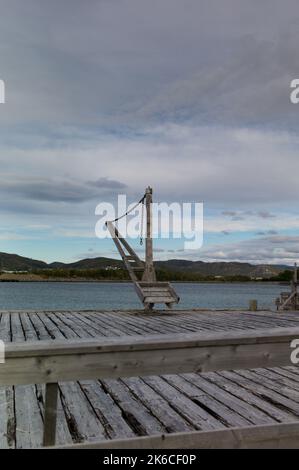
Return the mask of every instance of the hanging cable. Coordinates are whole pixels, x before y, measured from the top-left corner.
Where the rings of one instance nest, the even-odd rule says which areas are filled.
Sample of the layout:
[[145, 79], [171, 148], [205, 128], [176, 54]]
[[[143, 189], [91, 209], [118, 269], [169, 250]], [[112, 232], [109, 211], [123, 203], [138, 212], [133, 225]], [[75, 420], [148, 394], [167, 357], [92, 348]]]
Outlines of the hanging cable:
[[[130, 213], [135, 209], [137, 208], [140, 203], [143, 203], [146, 196], [145, 193], [143, 196], [132, 208], [122, 215], [115, 219], [108, 222], [116, 222], [126, 216]], [[108, 220], [106, 223], [107, 224]]]

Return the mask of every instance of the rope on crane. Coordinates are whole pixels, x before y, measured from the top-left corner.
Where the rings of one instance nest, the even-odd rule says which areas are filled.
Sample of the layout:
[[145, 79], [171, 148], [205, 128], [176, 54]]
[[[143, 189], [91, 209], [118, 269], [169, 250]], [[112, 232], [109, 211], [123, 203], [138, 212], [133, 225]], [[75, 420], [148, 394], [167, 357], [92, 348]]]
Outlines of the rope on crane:
[[[132, 208], [122, 215], [108, 222], [116, 222], [121, 219], [123, 218], [136, 209], [139, 205], [140, 204], [142, 204], [141, 220], [140, 239], [140, 245], [144, 244], [143, 243], [143, 228], [144, 210], [144, 201], [146, 197], [145, 193], [142, 197]], [[107, 222], [106, 220], [106, 226], [107, 224], [108, 220]]]

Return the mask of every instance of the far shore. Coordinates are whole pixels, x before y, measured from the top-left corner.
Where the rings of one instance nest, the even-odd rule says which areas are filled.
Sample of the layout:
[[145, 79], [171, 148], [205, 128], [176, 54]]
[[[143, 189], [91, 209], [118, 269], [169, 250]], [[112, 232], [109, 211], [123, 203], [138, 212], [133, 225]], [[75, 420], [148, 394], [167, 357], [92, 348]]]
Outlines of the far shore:
[[[62, 278], [64, 277], [53, 278], [55, 277], [48, 278], [35, 274], [30, 274], [4, 273], [0, 275], [0, 283], [15, 282], [26, 282], [30, 283], [35, 282], [62, 283], [127, 283], [131, 284], [131, 280], [111, 279], [97, 279], [78, 277], [70, 277]], [[230, 281], [223, 279], [216, 279], [214, 280], [187, 280], [169, 281], [172, 283], [178, 283], [193, 284], [197, 283], [202, 284], [223, 284], [242, 283], [246, 284], [250, 283], [266, 283], [270, 282], [274, 284], [284, 284], [280, 281], [256, 280], [251, 280], [241, 281], [243, 280]]]

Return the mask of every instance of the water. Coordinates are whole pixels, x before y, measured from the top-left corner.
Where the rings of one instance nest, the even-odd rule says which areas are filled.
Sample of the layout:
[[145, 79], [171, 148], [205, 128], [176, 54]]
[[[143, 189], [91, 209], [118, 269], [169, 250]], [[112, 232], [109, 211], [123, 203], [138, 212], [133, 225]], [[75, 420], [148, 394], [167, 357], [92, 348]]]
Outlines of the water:
[[[138, 299], [132, 284], [128, 283], [48, 282], [21, 282], [11, 283], [0, 282], [0, 310], [13, 309], [41, 309], [45, 310], [58, 309], [121, 309], [140, 308], [141, 304]], [[282, 289], [278, 284], [270, 283], [236, 283], [230, 284], [182, 283], [173, 284], [181, 299], [177, 308], [209, 308], [213, 309], [248, 308], [249, 299], [257, 299], [259, 308], [275, 309], [274, 301]]]

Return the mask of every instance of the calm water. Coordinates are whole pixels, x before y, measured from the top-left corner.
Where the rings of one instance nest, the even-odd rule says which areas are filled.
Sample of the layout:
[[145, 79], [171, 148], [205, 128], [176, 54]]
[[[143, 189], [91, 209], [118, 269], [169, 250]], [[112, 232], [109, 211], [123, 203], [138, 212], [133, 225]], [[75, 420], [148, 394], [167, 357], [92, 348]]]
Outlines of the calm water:
[[[8, 283], [0, 282], [0, 309], [119, 309], [140, 308], [141, 305], [130, 283], [106, 283], [36, 282], [28, 283], [24, 282]], [[287, 288], [271, 283], [243, 283], [225, 284], [175, 283], [174, 286], [181, 298], [178, 308], [247, 308], [250, 299], [257, 299], [259, 308], [275, 308], [274, 301], [280, 292]]]

